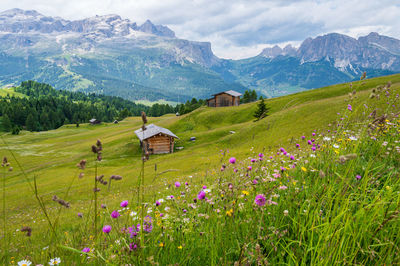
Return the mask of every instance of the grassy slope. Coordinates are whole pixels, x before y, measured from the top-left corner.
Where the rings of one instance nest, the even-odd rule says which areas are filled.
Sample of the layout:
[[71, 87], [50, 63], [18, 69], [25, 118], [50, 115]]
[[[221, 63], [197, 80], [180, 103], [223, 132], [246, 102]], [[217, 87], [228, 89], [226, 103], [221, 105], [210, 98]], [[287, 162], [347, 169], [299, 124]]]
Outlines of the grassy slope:
[[[324, 88], [268, 100], [267, 104], [271, 107], [270, 116], [258, 122], [253, 122], [253, 114], [257, 104], [253, 103], [230, 108], [202, 108], [190, 114], [179, 117], [168, 115], [158, 118], [150, 118], [148, 122], [169, 128], [181, 138], [175, 146], [183, 146], [184, 149], [173, 154], [153, 156], [146, 164], [146, 191], [149, 196], [166, 182], [173, 182], [176, 178], [189, 175], [193, 176], [192, 182], [204, 183], [208, 173], [220, 168], [221, 151], [229, 149], [229, 156], [235, 156], [241, 159], [264, 149], [268, 150], [289, 143], [292, 138], [307, 134], [313, 129], [322, 128], [336, 119], [339, 110], [344, 110], [350, 90], [348, 83]], [[49, 207], [57, 206], [50, 199], [55, 194], [62, 197], [66, 187], [78, 173], [75, 164], [82, 159], [86, 159], [90, 162], [83, 178], [76, 181], [68, 198], [74, 205], [62, 215], [71, 218], [85, 205], [92, 195], [93, 157], [89, 149], [98, 139], [102, 140], [104, 150], [99, 172], [107, 176], [118, 174], [124, 177], [123, 181], [113, 183], [113, 189], [117, 195], [131, 198], [135, 189], [140, 169], [140, 153], [138, 141], [133, 132], [141, 123], [140, 118], [129, 118], [118, 124], [105, 124], [98, 126], [82, 125], [78, 129], [74, 126], [65, 126], [56, 130], [35, 133], [23, 132], [19, 136], [4, 135], [5, 144], [0, 142], [0, 155], [8, 157], [15, 171], [7, 175], [7, 204], [8, 214], [13, 222], [12, 230], [19, 229], [23, 224], [35, 222], [40, 225], [43, 218], [41, 213], [37, 211], [37, 204], [19, 168], [7, 148], [12, 150], [30, 180], [36, 175], [40, 193]], [[368, 97], [369, 89], [390, 81], [396, 86], [400, 86], [400, 74], [353, 83], [353, 87], [358, 91], [358, 102]], [[154, 169], [155, 163], [159, 172], [171, 169], [177, 170], [165, 173], [154, 180]], [[103, 191], [99, 194], [100, 199], [110, 197]], [[197, 139], [194, 143], [187, 140], [194, 135]], [[109, 199], [118, 201], [120, 197]], [[236, 134], [229, 134], [232, 129]], [[39, 226], [33, 230], [40, 230]]]
[[20, 97], [21, 98], [26, 97], [26, 95], [16, 92], [15, 92], [13, 88], [0, 88], [0, 97], [4, 97], [8, 95], [12, 97], [12, 96], [16, 97]]

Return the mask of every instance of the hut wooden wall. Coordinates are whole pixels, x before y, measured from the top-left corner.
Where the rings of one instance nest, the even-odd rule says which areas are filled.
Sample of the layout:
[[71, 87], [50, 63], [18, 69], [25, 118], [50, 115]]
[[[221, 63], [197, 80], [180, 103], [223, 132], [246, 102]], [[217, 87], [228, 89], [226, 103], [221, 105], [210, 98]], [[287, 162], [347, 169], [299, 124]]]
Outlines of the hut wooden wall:
[[154, 154], [171, 153], [173, 152], [173, 148], [174, 140], [172, 137], [163, 135], [156, 135], [146, 140], [148, 144], [147, 147], [150, 154]]

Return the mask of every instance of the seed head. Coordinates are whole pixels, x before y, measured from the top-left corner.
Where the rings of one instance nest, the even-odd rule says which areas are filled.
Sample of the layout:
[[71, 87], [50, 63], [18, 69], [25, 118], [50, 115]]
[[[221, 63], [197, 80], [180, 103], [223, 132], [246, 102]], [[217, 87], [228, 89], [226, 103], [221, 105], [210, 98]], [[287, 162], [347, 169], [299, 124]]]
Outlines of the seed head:
[[147, 119], [146, 113], [143, 111], [141, 113], [142, 120], [144, 125], [145, 124], [148, 122]]

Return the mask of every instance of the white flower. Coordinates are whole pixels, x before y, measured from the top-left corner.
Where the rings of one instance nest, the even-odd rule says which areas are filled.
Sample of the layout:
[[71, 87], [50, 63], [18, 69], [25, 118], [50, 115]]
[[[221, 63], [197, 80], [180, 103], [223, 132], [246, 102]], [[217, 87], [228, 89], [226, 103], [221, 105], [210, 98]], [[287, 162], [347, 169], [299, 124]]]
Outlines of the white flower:
[[57, 265], [61, 263], [61, 259], [58, 257], [55, 258], [50, 260], [49, 265]]
[[19, 261], [18, 264], [20, 266], [28, 266], [32, 264], [32, 262], [28, 260], [21, 260], [23, 261]]
[[315, 154], [310, 154], [310, 157], [314, 157], [315, 158], [316, 157]]
[[333, 147], [337, 149], [339, 148], [339, 145], [337, 144], [333, 144]]
[[161, 204], [162, 203], [164, 202], [164, 198], [163, 200], [162, 198], [158, 200]]
[[165, 211], [169, 211], [171, 209], [169, 207], [165, 207], [164, 209]]
[[137, 215], [137, 212], [132, 211], [131, 213], [130, 211], [130, 216], [133, 217]]
[[287, 216], [289, 212], [288, 210], [284, 210], [283, 212], [284, 216]]
[[204, 192], [208, 193], [211, 192], [211, 189], [204, 189]]
[[326, 136], [322, 139], [325, 141], [330, 141], [332, 139], [330, 137], [326, 137]]
[[358, 139], [356, 137], [352, 136], [350, 136], [349, 139], [353, 141], [356, 141]]

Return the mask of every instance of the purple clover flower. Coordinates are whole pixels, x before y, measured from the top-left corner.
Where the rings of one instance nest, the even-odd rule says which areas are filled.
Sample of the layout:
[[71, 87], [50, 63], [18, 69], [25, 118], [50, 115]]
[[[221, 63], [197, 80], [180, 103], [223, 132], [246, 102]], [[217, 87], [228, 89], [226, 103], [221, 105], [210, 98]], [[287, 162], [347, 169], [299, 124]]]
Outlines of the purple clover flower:
[[259, 206], [264, 206], [266, 203], [266, 199], [264, 195], [262, 194], [260, 194], [256, 196], [255, 199], [255, 203]]

